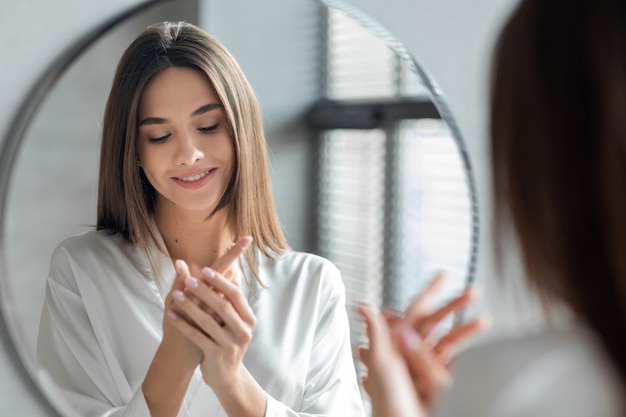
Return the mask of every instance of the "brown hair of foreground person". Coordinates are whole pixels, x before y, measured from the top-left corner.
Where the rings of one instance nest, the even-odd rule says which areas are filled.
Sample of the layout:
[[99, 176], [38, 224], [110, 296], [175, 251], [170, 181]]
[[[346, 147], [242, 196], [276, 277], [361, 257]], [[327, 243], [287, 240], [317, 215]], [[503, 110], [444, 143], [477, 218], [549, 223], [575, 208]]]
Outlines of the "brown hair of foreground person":
[[545, 300], [563, 301], [596, 332], [626, 387], [626, 3], [622, 0], [597, 0], [584, 2], [528, 0], [521, 3], [503, 30], [496, 46], [494, 58], [491, 112], [491, 144], [496, 215], [496, 237], [502, 241], [509, 225], [517, 233], [524, 263], [531, 284]]

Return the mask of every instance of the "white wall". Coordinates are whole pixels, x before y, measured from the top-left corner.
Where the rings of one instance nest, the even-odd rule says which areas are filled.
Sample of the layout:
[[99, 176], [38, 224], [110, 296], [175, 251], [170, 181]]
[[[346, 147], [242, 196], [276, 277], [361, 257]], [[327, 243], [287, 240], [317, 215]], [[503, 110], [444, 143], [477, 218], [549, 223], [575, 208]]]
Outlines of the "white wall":
[[[503, 331], [525, 325], [533, 319], [532, 314], [519, 314], [520, 309], [510, 307], [509, 298], [501, 297], [496, 291], [488, 225], [490, 194], [486, 142], [488, 64], [494, 37], [515, 0], [350, 0], [349, 3], [361, 8], [397, 35], [428, 69], [448, 97], [449, 104], [459, 124], [469, 148], [478, 184], [482, 234], [477, 277], [486, 292], [484, 307], [492, 312], [498, 329]], [[33, 0], [19, 2], [0, 0], [0, 36], [7, 41], [0, 43], [0, 92], [0, 134], [3, 139], [16, 110], [16, 104], [21, 102], [29, 87], [64, 46], [86, 32], [96, 21], [122, 7], [139, 2], [131, 0], [112, 0], [105, 2], [97, 0]], [[20, 367], [13, 363], [17, 358], [11, 356], [6, 334], [2, 334], [0, 342], [0, 409], [4, 415], [23, 416], [51, 415], [45, 406], [38, 402], [28, 381], [20, 376]]]

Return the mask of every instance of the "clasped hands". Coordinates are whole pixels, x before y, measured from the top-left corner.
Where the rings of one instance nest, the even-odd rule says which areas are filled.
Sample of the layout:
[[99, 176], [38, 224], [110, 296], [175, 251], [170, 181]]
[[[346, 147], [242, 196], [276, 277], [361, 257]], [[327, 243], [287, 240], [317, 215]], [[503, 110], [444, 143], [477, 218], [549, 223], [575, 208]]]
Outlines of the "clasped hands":
[[360, 360], [367, 368], [368, 372], [362, 384], [371, 399], [373, 415], [377, 417], [426, 416], [439, 395], [452, 383], [452, 377], [448, 368], [452, 359], [453, 351], [461, 342], [485, 329], [489, 322], [484, 316], [452, 328], [448, 333], [435, 341], [431, 341], [429, 337], [434, 329], [444, 318], [463, 309], [476, 298], [477, 292], [472, 288], [466, 289], [462, 294], [436, 310], [431, 307], [432, 300], [446, 277], [440, 272], [429, 284], [424, 292], [413, 301], [402, 316], [390, 313], [376, 313], [369, 307], [360, 304], [358, 311], [366, 323], [369, 346], [358, 350]]
[[245, 297], [240, 290], [238, 279], [232, 267], [235, 262], [251, 243], [252, 239], [248, 236], [241, 239], [209, 267], [202, 268], [202, 278], [192, 277], [186, 263], [180, 259], [175, 262], [177, 276], [165, 301], [165, 310], [167, 318], [164, 322], [164, 337], [174, 338], [174, 329], [181, 333], [187, 341], [182, 347], [181, 363], [188, 363], [194, 368], [200, 363], [203, 378], [207, 384], [216, 390], [222, 388], [226, 389], [234, 383], [244, 354], [252, 338], [252, 331], [256, 323], [256, 318]]

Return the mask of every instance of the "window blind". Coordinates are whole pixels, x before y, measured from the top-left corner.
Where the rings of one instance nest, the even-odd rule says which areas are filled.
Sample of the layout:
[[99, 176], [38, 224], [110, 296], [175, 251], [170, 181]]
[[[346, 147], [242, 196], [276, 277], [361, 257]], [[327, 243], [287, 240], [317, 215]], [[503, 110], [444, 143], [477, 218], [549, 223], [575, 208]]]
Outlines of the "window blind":
[[[355, 310], [356, 303], [364, 302], [374, 306], [403, 310], [431, 279], [436, 271], [443, 269], [448, 272], [447, 282], [435, 303], [441, 303], [459, 294], [463, 290], [472, 261], [473, 223], [472, 202], [466, 169], [455, 139], [444, 121], [433, 119], [402, 120], [385, 128], [367, 130], [327, 129], [319, 136], [319, 168], [318, 252], [338, 265], [345, 284], [353, 347], [366, 344], [365, 329]], [[386, 42], [343, 11], [329, 8], [326, 24], [325, 98], [335, 100], [397, 99], [428, 96], [428, 90], [409, 62], [402, 59]], [[453, 323], [449, 322], [440, 327], [441, 332]], [[357, 372], [364, 372], [357, 361]]]

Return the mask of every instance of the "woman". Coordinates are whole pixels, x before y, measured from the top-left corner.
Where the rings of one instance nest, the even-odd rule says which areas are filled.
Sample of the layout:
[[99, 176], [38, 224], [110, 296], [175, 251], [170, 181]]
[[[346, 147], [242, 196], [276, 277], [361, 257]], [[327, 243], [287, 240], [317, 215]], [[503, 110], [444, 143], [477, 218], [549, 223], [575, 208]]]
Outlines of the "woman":
[[[151, 26], [128, 47], [117, 68], [104, 116], [98, 199], [97, 230], [61, 242], [53, 255], [38, 339], [38, 360], [79, 413], [86, 416], [276, 416], [315, 415], [360, 416], [364, 414], [350, 348], [344, 290], [338, 270], [326, 259], [289, 250], [279, 224], [272, 201], [265, 141], [257, 101], [237, 63], [220, 43], [190, 23], [164, 23]], [[235, 262], [245, 250], [245, 258]]]
[[[456, 381], [434, 414], [444, 416], [622, 416], [626, 414], [626, 234], [626, 46], [626, 3], [621, 0], [602, 0], [575, 3], [561, 0], [522, 0], [505, 26], [495, 49], [491, 110], [491, 143], [497, 231], [500, 241], [506, 243], [508, 230], [515, 231], [529, 282], [550, 309], [565, 304], [573, 314], [573, 323], [565, 328], [551, 328], [542, 333], [483, 347], [459, 359], [454, 368]], [[370, 392], [378, 416], [414, 416], [428, 414], [430, 404], [422, 392], [440, 392], [448, 383], [445, 370], [427, 344], [422, 342], [408, 325], [392, 329], [365, 308], [371, 345], [367, 361]], [[402, 400], [410, 404], [401, 410], [393, 409], [394, 395], [402, 390]], [[389, 390], [392, 378], [396, 389]]]

